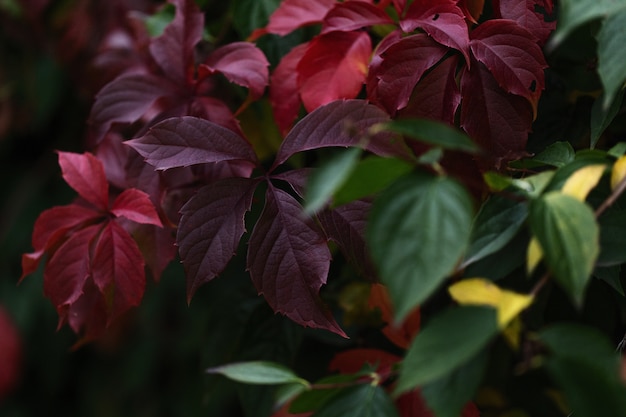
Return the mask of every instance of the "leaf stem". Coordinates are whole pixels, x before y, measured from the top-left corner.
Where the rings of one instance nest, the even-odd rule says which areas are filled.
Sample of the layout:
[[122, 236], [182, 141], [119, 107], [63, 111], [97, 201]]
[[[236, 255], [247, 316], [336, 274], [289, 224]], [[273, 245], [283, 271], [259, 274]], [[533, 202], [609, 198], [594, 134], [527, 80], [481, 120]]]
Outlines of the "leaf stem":
[[624, 177], [618, 184], [617, 186], [609, 196], [596, 210], [594, 214], [595, 214], [596, 219], [617, 200], [626, 189], [626, 177]]
[[551, 275], [550, 271], [546, 271], [530, 292], [530, 296], [531, 294], [535, 298], [539, 292], [546, 284], [549, 280], [551, 276]]

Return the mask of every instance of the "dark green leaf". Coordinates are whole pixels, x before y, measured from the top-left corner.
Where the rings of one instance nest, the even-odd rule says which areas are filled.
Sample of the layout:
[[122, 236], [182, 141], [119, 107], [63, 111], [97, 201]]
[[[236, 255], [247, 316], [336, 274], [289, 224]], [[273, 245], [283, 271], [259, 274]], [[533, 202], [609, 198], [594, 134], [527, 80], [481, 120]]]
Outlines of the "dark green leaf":
[[599, 229], [592, 210], [588, 205], [570, 196], [557, 192], [549, 192], [531, 203], [529, 213], [530, 226], [533, 234], [538, 240], [543, 250], [545, 260], [557, 281], [569, 294], [577, 305], [582, 304], [585, 289], [599, 252]]
[[467, 246], [471, 228], [473, 208], [471, 198], [465, 189], [455, 181], [446, 177], [438, 177], [423, 173], [414, 173], [402, 178], [380, 195], [373, 205], [368, 230], [368, 239], [374, 260], [379, 269], [382, 280], [388, 287], [392, 301], [396, 310], [396, 320], [400, 321], [417, 305], [426, 300], [456, 267]]
[[[607, 109], [603, 106], [605, 94], [602, 94], [594, 103], [591, 110], [591, 130], [590, 147], [594, 148], [598, 140], [607, 127], [609, 126], [617, 114], [621, 106], [624, 95], [624, 90], [622, 89], [617, 94]], [[617, 155], [613, 155], [618, 157], [623, 155], [623, 147], [622, 152]], [[608, 154], [612, 154], [610, 150]]]
[[400, 177], [411, 171], [412, 165], [402, 160], [391, 158], [385, 158], [377, 156], [369, 156], [358, 162], [349, 177], [335, 194], [334, 201], [334, 205], [337, 206], [378, 193]]
[[572, 162], [575, 158], [575, 151], [569, 142], [554, 142], [547, 147], [531, 160], [544, 164], [560, 167]]
[[395, 406], [385, 391], [380, 386], [367, 383], [344, 389], [338, 394], [334, 396], [317, 411], [312, 415], [315, 417], [397, 417], [398, 414]]
[[352, 148], [340, 151], [329, 158], [318, 168], [312, 173], [307, 185], [305, 196], [305, 212], [309, 214], [316, 212], [326, 204], [334, 193], [343, 185], [355, 168], [362, 153], [361, 148]]
[[599, 217], [600, 231], [600, 245], [601, 251], [598, 260], [598, 264], [604, 266], [616, 265], [626, 262], [626, 211], [622, 210], [612, 210]]
[[501, 249], [467, 266], [464, 272], [464, 277], [483, 277], [495, 281], [505, 277], [515, 270], [523, 265], [526, 260], [526, 251], [529, 243], [529, 239], [525, 231], [521, 231]]
[[297, 383], [307, 386], [309, 385], [307, 381], [299, 377], [287, 367], [276, 363], [264, 361], [251, 361], [249, 362], [240, 362], [207, 369], [206, 372], [212, 374], [221, 374], [232, 380], [245, 383], [252, 384], [270, 385], [277, 384]]
[[507, 244], [515, 235], [525, 221], [528, 213], [528, 208], [526, 202], [520, 202], [510, 198], [494, 195], [485, 202], [481, 208], [473, 224], [469, 248], [466, 255], [464, 265], [468, 265], [493, 253], [499, 250]]
[[400, 376], [396, 389], [398, 394], [445, 377], [467, 362], [481, 351], [493, 336], [498, 333], [495, 309], [483, 307], [458, 307], [447, 311], [433, 319], [415, 338], [408, 350], [402, 363]]
[[603, 267], [596, 267], [593, 273], [593, 276], [605, 282], [621, 295], [623, 296], [625, 295], [620, 276], [621, 269], [621, 265], [613, 265], [615, 266]]
[[[353, 383], [363, 376], [367, 375], [368, 373], [359, 372], [355, 374], [343, 374], [327, 377], [315, 382], [316, 388], [303, 392], [293, 400], [289, 408], [290, 413], [302, 413], [314, 411], [322, 406], [333, 397], [343, 391], [341, 387], [348, 383]], [[326, 386], [329, 388], [317, 388], [320, 386]]]
[[610, 148], [607, 152], [607, 154], [616, 158], [618, 158], [626, 154], [626, 142], [618, 142], [617, 144]]
[[280, 4], [280, 0], [237, 0], [233, 2], [233, 22], [234, 26], [241, 38], [245, 38], [249, 36], [253, 30], [266, 26], [269, 20], [269, 17]]
[[424, 385], [421, 390], [422, 395], [429, 407], [437, 417], [459, 417], [466, 403], [472, 399], [481, 381], [487, 362], [488, 356], [486, 351], [480, 351], [479, 353], [453, 372], [431, 383]]
[[469, 137], [459, 130], [440, 122], [424, 119], [399, 119], [385, 124], [383, 129], [398, 133], [424, 143], [452, 150], [457, 150], [472, 153], [477, 153], [480, 149]]
[[[621, 0], [622, 9], [610, 15], [603, 23], [598, 36], [598, 72], [604, 88], [604, 92], [603, 109], [608, 110], [613, 102], [622, 100], [615, 100], [617, 93], [621, 91], [623, 96], [624, 83], [626, 82], [626, 49], [624, 46], [626, 43], [626, 1]], [[615, 1], [612, 3], [620, 3], [620, 1]]]

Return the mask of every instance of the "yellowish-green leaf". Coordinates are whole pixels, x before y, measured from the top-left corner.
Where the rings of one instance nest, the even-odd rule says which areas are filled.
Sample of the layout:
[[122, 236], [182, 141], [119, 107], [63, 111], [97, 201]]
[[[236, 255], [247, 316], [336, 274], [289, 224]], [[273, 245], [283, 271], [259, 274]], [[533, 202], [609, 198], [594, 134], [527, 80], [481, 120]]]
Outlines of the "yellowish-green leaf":
[[611, 174], [611, 187], [613, 191], [617, 186], [626, 176], [626, 155], [622, 156], [614, 163]]
[[591, 165], [588, 165], [574, 172], [567, 180], [562, 188], [562, 192], [575, 198], [581, 201], [584, 201], [589, 193], [598, 183], [603, 174], [606, 167], [604, 164], [595, 164]]
[[531, 304], [533, 300], [533, 296], [502, 289], [492, 282], [483, 278], [470, 278], [458, 282], [450, 286], [448, 290], [454, 300], [463, 305], [479, 305], [494, 307], [497, 311], [498, 328], [504, 329], [517, 315]]
[[520, 346], [521, 335], [522, 327], [522, 321], [518, 315], [510, 322], [502, 332], [502, 336], [507, 343], [514, 351], [518, 351]]
[[528, 246], [527, 253], [527, 274], [531, 275], [538, 265], [543, 257], [543, 252], [538, 240], [534, 236], [530, 241]]

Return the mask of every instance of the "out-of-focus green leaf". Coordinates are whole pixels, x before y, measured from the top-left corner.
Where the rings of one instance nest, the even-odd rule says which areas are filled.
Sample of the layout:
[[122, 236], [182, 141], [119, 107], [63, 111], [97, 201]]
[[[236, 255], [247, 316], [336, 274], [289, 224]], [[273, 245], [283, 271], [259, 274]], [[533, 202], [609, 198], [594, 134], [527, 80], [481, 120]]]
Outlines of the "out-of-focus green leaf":
[[616, 158], [619, 158], [625, 154], [626, 154], [626, 142], [618, 142], [617, 144], [610, 148], [607, 152], [607, 154]]
[[477, 355], [498, 331], [496, 315], [496, 311], [489, 307], [480, 307], [469, 306], [465, 307], [457, 307], [447, 311], [436, 317], [416, 336], [408, 350], [402, 363], [400, 375], [396, 389], [396, 393], [402, 393], [419, 386], [434, 382], [448, 375]]
[[598, 220], [600, 225], [600, 243], [601, 251], [598, 260], [598, 265], [606, 266], [617, 265], [626, 262], [626, 210], [613, 210], [603, 214]]
[[532, 158], [532, 161], [557, 167], [563, 166], [571, 162], [575, 159], [575, 151], [569, 142], [559, 141], [560, 142], [555, 142], [546, 147], [541, 153]]
[[472, 153], [479, 152], [480, 148], [465, 134], [459, 130], [440, 122], [424, 119], [399, 119], [385, 124], [384, 129], [401, 134], [424, 143], [452, 150], [457, 150]]
[[329, 388], [316, 388], [303, 392], [294, 399], [290, 405], [289, 410], [292, 413], [303, 413], [313, 411], [321, 407], [333, 397], [341, 392], [341, 386], [347, 384], [352, 383], [368, 373], [359, 372], [355, 374], [343, 374], [327, 377], [315, 382], [316, 386], [326, 386]]
[[622, 0], [617, 0], [612, 3], [622, 3], [622, 8], [609, 15], [603, 23], [598, 36], [598, 72], [604, 88], [603, 110], [609, 110], [612, 103], [619, 100], [614, 100], [618, 92], [623, 91], [626, 80], [626, 49], [624, 46], [626, 43], [626, 1]]
[[166, 26], [171, 23], [174, 18], [175, 14], [175, 7], [171, 4], [167, 4], [156, 13], [152, 15], [145, 18], [144, 23], [148, 32], [151, 37], [156, 37], [160, 36], [163, 32]]
[[236, 30], [242, 38], [246, 38], [251, 34], [253, 30], [266, 26], [269, 20], [269, 17], [280, 4], [281, 0], [236, 0], [232, 2], [233, 23]]
[[620, 265], [612, 265], [614, 266], [602, 267], [596, 267], [593, 273], [593, 276], [605, 282], [621, 295], [623, 296], [625, 295], [623, 287], [621, 281], [620, 277], [621, 267]]
[[452, 179], [418, 172], [406, 176], [397, 181], [377, 198], [372, 208], [367, 235], [374, 260], [378, 267], [383, 282], [387, 285], [396, 313], [396, 320], [400, 321], [416, 306], [426, 300], [448, 275], [452, 273], [466, 249], [470, 234], [473, 210], [471, 197], [463, 187]]
[[245, 362], [233, 363], [217, 367], [207, 369], [206, 372], [212, 374], [221, 374], [234, 381], [252, 384], [268, 385], [296, 383], [308, 386], [309, 382], [299, 377], [287, 367], [276, 363], [264, 361], [251, 361]]
[[538, 240], [544, 254], [544, 258], [558, 283], [567, 291], [575, 303], [580, 306], [583, 300], [584, 292], [597, 257], [599, 253], [599, 229], [592, 210], [588, 205], [570, 196], [557, 192], [550, 192], [531, 202], [529, 213], [530, 226], [533, 234]]
[[345, 389], [333, 397], [318, 410], [314, 415], [317, 417], [399, 417], [396, 408], [386, 392], [379, 385], [367, 384], [362, 384], [349, 388]]
[[[601, 95], [594, 103], [591, 110], [591, 122], [590, 147], [594, 148], [602, 134], [614, 119], [620, 109], [624, 94], [624, 89], [618, 91], [608, 108], [605, 108], [603, 104], [605, 100], [605, 94]], [[619, 155], [613, 155], [609, 149], [609, 155], [618, 157], [624, 154], [623, 150]]]

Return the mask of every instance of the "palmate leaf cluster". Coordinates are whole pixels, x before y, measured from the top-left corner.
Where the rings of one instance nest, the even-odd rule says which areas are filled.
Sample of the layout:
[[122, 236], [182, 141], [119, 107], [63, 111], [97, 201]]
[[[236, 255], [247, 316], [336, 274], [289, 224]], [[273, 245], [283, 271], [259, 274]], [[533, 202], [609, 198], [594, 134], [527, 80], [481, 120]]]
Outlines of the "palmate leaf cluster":
[[[58, 152], [62, 177], [79, 196], [73, 203], [45, 210], [34, 225], [31, 252], [22, 257], [22, 278], [43, 268], [43, 290], [59, 314], [59, 325], [68, 324], [79, 337], [78, 345], [100, 339], [142, 303], [148, 275], [158, 281], [167, 266], [178, 261], [188, 304], [197, 294], [243, 274], [249, 287], [225, 315], [246, 314], [245, 328], [224, 345], [238, 345], [242, 354], [223, 354], [220, 363], [209, 360], [207, 380], [233, 380], [243, 415], [384, 416], [539, 415], [626, 416], [626, 385], [617, 346], [626, 328], [622, 266], [626, 261], [626, 210], [622, 196], [626, 187], [626, 155], [623, 94], [626, 76], [624, 1], [478, 0], [237, 0], [226, 7], [189, 0], [173, 0], [134, 20], [125, 30], [131, 60], [122, 61], [104, 47], [97, 60], [115, 74], [101, 83], [91, 105], [84, 153]], [[575, 130], [564, 122], [579, 96], [586, 100], [584, 128]], [[593, 65], [582, 76], [575, 48], [581, 37]], [[275, 315], [261, 321], [253, 315], [258, 297]], [[219, 327], [201, 329], [219, 340]], [[597, 310], [610, 297], [612, 311]]]

